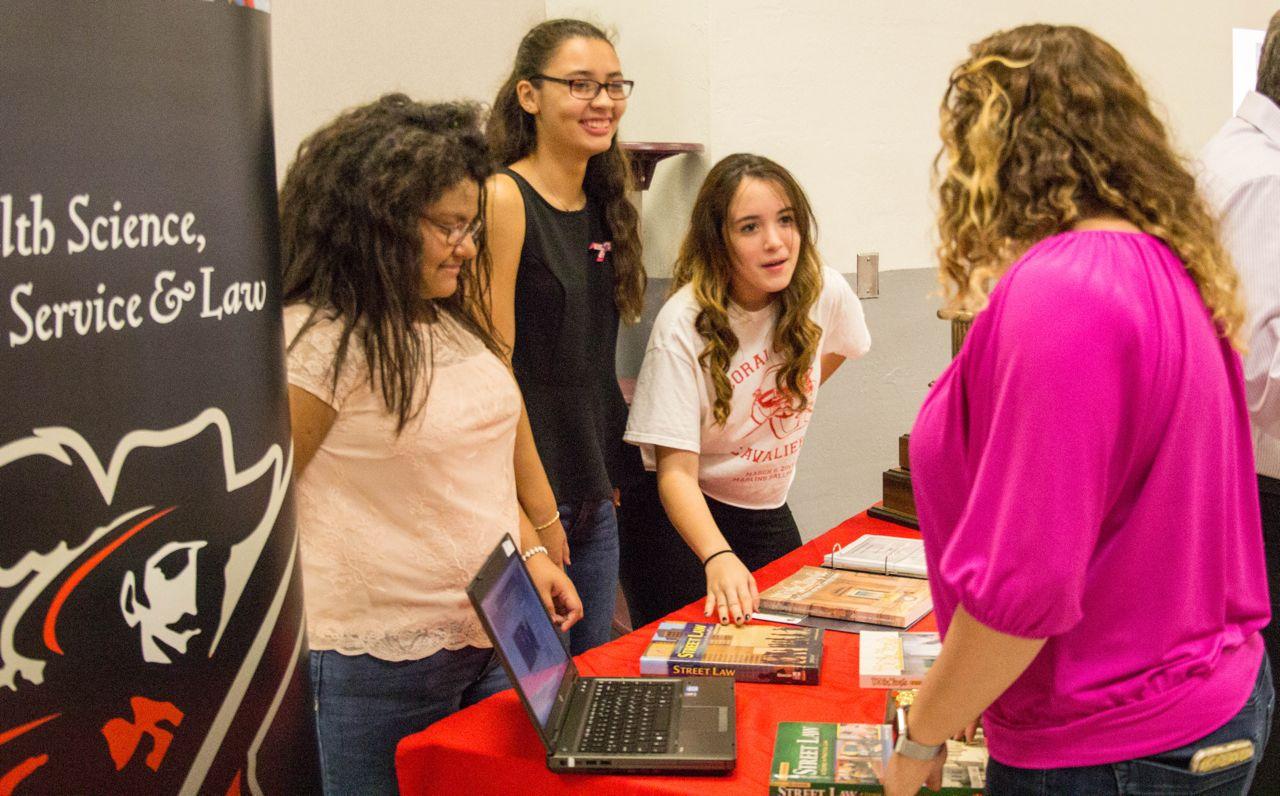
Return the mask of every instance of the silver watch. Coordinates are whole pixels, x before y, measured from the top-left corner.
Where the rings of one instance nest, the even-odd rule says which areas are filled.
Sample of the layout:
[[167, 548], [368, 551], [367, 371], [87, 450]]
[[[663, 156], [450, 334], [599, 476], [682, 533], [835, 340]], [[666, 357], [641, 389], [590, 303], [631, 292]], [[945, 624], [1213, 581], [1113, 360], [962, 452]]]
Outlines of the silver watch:
[[944, 744], [930, 745], [921, 744], [911, 740], [905, 732], [898, 735], [894, 752], [915, 760], [930, 761], [937, 757]]

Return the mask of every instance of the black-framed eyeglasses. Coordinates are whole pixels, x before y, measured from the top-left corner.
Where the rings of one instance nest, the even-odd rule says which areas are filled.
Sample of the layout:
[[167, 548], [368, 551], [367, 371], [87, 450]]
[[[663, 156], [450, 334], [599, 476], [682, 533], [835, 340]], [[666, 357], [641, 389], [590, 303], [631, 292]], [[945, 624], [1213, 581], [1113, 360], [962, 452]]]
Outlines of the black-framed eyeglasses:
[[423, 217], [427, 222], [444, 234], [446, 243], [451, 246], [457, 246], [464, 238], [469, 236], [475, 239], [482, 227], [482, 218], [478, 216], [470, 222], [465, 224], [451, 225], [442, 224], [429, 217]]
[[614, 80], [603, 82], [585, 78], [564, 79], [541, 74], [532, 75], [531, 80], [546, 80], [568, 86], [570, 96], [584, 100], [594, 100], [603, 89], [611, 99], [620, 100], [628, 98], [634, 86], [634, 80]]

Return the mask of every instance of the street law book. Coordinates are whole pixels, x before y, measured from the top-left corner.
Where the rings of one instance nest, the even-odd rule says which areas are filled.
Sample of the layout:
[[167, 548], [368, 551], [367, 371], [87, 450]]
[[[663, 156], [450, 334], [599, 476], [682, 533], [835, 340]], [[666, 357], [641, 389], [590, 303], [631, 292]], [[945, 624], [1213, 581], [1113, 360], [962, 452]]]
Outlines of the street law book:
[[779, 722], [770, 774], [770, 796], [810, 796], [883, 792], [882, 782], [892, 751], [892, 727], [887, 724], [842, 724], [819, 722]]
[[823, 645], [823, 629], [752, 624], [742, 626], [687, 622], [667, 621], [660, 624], [640, 661], [641, 674], [671, 676], [726, 676], [741, 682], [786, 683], [811, 685], [818, 684]]
[[922, 540], [873, 534], [866, 534], [859, 537], [846, 546], [839, 546], [824, 557], [823, 565], [832, 568], [923, 578], [928, 576]]
[[[893, 748], [892, 726], [888, 724], [844, 724], [813, 722], [780, 722], [777, 730], [769, 784], [769, 796], [830, 796], [883, 793], [882, 783]], [[969, 796], [984, 790], [988, 755], [981, 729], [973, 742], [947, 740], [948, 757], [944, 766], [940, 796]]]
[[760, 594], [760, 610], [828, 617], [900, 628], [907, 628], [933, 609], [927, 580], [806, 566]]

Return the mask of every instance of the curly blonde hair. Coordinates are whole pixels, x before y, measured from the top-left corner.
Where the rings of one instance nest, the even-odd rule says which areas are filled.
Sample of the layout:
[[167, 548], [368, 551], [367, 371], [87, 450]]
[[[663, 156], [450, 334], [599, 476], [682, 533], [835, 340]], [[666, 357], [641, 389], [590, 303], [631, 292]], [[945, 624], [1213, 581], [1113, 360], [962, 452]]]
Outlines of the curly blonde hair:
[[688, 232], [684, 238], [674, 268], [672, 292], [691, 282], [694, 298], [701, 309], [695, 319], [695, 330], [707, 341], [698, 362], [710, 375], [715, 393], [713, 413], [716, 424], [724, 426], [730, 412], [733, 389], [728, 374], [731, 359], [740, 344], [729, 323], [728, 308], [732, 267], [727, 237], [730, 205], [744, 179], [752, 178], [771, 182], [783, 190], [792, 209], [800, 240], [796, 269], [787, 288], [779, 293], [780, 317], [774, 332], [773, 349], [783, 358], [776, 379], [778, 391], [797, 413], [809, 407], [810, 374], [823, 330], [810, 317], [810, 312], [822, 289], [822, 266], [814, 245], [817, 227], [807, 197], [792, 175], [784, 167], [762, 156], [740, 153], [727, 156], [710, 169], [696, 198]]
[[1195, 178], [1172, 146], [1164, 126], [1152, 111], [1147, 94], [1121, 54], [1104, 40], [1079, 27], [1037, 24], [996, 33], [972, 46], [970, 57], [953, 71], [941, 105], [941, 149], [935, 161], [935, 178], [940, 196], [938, 259], [948, 309], [975, 312], [985, 308], [992, 283], [1031, 245], [1091, 217], [1118, 216], [1162, 241], [1181, 259], [1210, 311], [1220, 335], [1242, 349], [1243, 306], [1236, 272], [1218, 238], [1216, 221], [1197, 192]]

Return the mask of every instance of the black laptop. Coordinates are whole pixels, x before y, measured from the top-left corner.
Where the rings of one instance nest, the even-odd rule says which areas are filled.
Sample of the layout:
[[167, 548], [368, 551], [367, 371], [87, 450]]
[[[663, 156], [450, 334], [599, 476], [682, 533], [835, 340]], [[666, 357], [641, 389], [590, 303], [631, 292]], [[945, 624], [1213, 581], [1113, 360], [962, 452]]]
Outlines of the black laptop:
[[733, 770], [736, 758], [734, 680], [726, 677], [582, 677], [567, 653], [510, 537], [504, 537], [466, 590], [547, 750], [547, 766], [553, 770], [569, 772], [669, 773], [725, 772]]

